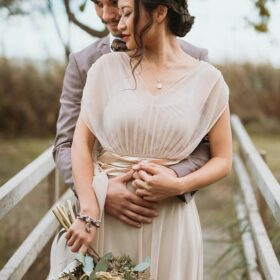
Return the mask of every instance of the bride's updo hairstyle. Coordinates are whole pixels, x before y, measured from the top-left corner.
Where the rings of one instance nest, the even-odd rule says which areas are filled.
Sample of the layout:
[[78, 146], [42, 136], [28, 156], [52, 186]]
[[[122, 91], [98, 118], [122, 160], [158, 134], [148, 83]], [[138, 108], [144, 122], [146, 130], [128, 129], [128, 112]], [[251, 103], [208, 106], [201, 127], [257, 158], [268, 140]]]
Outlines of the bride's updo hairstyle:
[[[192, 26], [194, 22], [194, 17], [190, 15], [188, 9], [188, 5], [187, 0], [134, 0], [134, 35], [136, 39], [138, 36], [137, 44], [139, 48], [141, 45], [141, 38], [144, 33], [150, 29], [153, 23], [152, 12], [160, 5], [167, 6], [168, 10], [167, 14], [168, 26], [171, 32], [176, 36], [183, 37], [190, 31]], [[138, 26], [140, 15], [140, 10], [142, 4], [147, 13], [149, 17], [147, 24], [143, 28], [138, 35], [136, 31]]]
[[[140, 63], [142, 59], [143, 55], [143, 50], [144, 48], [142, 39], [144, 34], [152, 27], [153, 21], [152, 12], [160, 5], [166, 6], [168, 8], [167, 17], [167, 25], [172, 34], [179, 37], [184, 37], [191, 29], [194, 22], [194, 17], [190, 15], [188, 9], [188, 5], [187, 0], [134, 0], [134, 36], [137, 46], [137, 50], [132, 57], [132, 60], [136, 59], [137, 61], [136, 65], [133, 68], [133, 72]], [[148, 16], [148, 20], [146, 24], [138, 33], [137, 31], [140, 17], [140, 13], [141, 5], [143, 6]]]

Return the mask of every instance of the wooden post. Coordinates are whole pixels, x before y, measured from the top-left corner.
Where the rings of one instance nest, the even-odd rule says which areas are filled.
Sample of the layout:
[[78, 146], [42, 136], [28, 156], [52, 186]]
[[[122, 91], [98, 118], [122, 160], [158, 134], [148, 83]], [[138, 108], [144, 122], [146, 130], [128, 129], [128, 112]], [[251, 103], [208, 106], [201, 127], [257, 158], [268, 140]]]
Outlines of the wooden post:
[[[264, 224], [267, 229], [267, 205], [265, 200], [259, 188], [257, 188], [257, 198], [259, 211]], [[260, 152], [259, 150], [260, 155], [266, 164], [267, 162], [267, 154], [265, 150], [261, 150]]]

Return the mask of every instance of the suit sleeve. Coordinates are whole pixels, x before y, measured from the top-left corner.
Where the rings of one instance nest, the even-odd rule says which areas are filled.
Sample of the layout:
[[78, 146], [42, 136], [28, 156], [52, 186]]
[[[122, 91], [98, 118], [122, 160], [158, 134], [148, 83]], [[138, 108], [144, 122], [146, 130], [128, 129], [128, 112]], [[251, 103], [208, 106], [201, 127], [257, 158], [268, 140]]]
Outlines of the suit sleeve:
[[61, 105], [57, 122], [55, 144], [54, 143], [53, 155], [56, 165], [63, 177], [64, 181], [67, 185], [73, 189], [73, 184], [71, 158], [71, 147], [73, 139], [73, 136], [76, 124], [80, 111], [81, 101], [84, 84], [83, 80], [80, 74], [76, 61], [75, 57], [72, 53], [69, 58], [69, 63], [66, 69], [66, 72], [64, 77], [63, 86], [60, 102]]
[[208, 50], [206, 49], [202, 49], [200, 56], [200, 58], [199, 59], [203, 61], [209, 62]]
[[209, 143], [207, 142], [203, 142], [198, 145], [198, 146], [188, 158], [175, 165], [171, 166], [171, 170], [172, 168], [176, 173], [178, 177], [183, 177], [193, 172], [202, 167], [205, 163], [209, 161], [210, 157], [210, 152]]

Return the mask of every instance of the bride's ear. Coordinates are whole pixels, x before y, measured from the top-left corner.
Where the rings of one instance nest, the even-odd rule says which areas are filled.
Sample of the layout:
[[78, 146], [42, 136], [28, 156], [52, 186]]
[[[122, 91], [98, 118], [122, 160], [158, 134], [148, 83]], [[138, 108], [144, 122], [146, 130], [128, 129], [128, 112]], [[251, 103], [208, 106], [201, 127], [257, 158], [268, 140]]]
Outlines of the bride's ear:
[[153, 12], [154, 22], [159, 23], [163, 22], [166, 19], [167, 15], [168, 9], [167, 7], [163, 5], [158, 5], [160, 6], [157, 6], [155, 10]]

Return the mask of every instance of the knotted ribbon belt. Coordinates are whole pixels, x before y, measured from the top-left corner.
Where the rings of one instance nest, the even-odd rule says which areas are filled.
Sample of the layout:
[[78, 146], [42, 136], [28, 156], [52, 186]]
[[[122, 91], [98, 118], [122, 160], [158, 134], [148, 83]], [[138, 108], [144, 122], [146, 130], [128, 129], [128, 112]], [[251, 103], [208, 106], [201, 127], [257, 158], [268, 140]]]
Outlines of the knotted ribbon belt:
[[93, 186], [99, 205], [101, 217], [103, 212], [107, 193], [108, 185], [108, 177], [113, 177], [121, 175], [130, 171], [133, 165], [145, 160], [146, 161], [162, 165], [167, 166], [173, 165], [179, 162], [180, 160], [159, 159], [151, 158], [147, 158], [131, 156], [122, 156], [108, 151], [104, 151], [98, 156], [97, 161], [98, 165], [96, 165], [95, 170], [95, 174], [93, 180]]
[[180, 160], [161, 159], [151, 158], [147, 158], [132, 156], [122, 156], [111, 152], [105, 151], [101, 153], [101, 154], [98, 158], [98, 163], [102, 170], [105, 171], [108, 176], [116, 176], [121, 175], [127, 172], [129, 172], [134, 164], [137, 164], [143, 161], [154, 163], [165, 166], [170, 166], [175, 164], [179, 162]]

